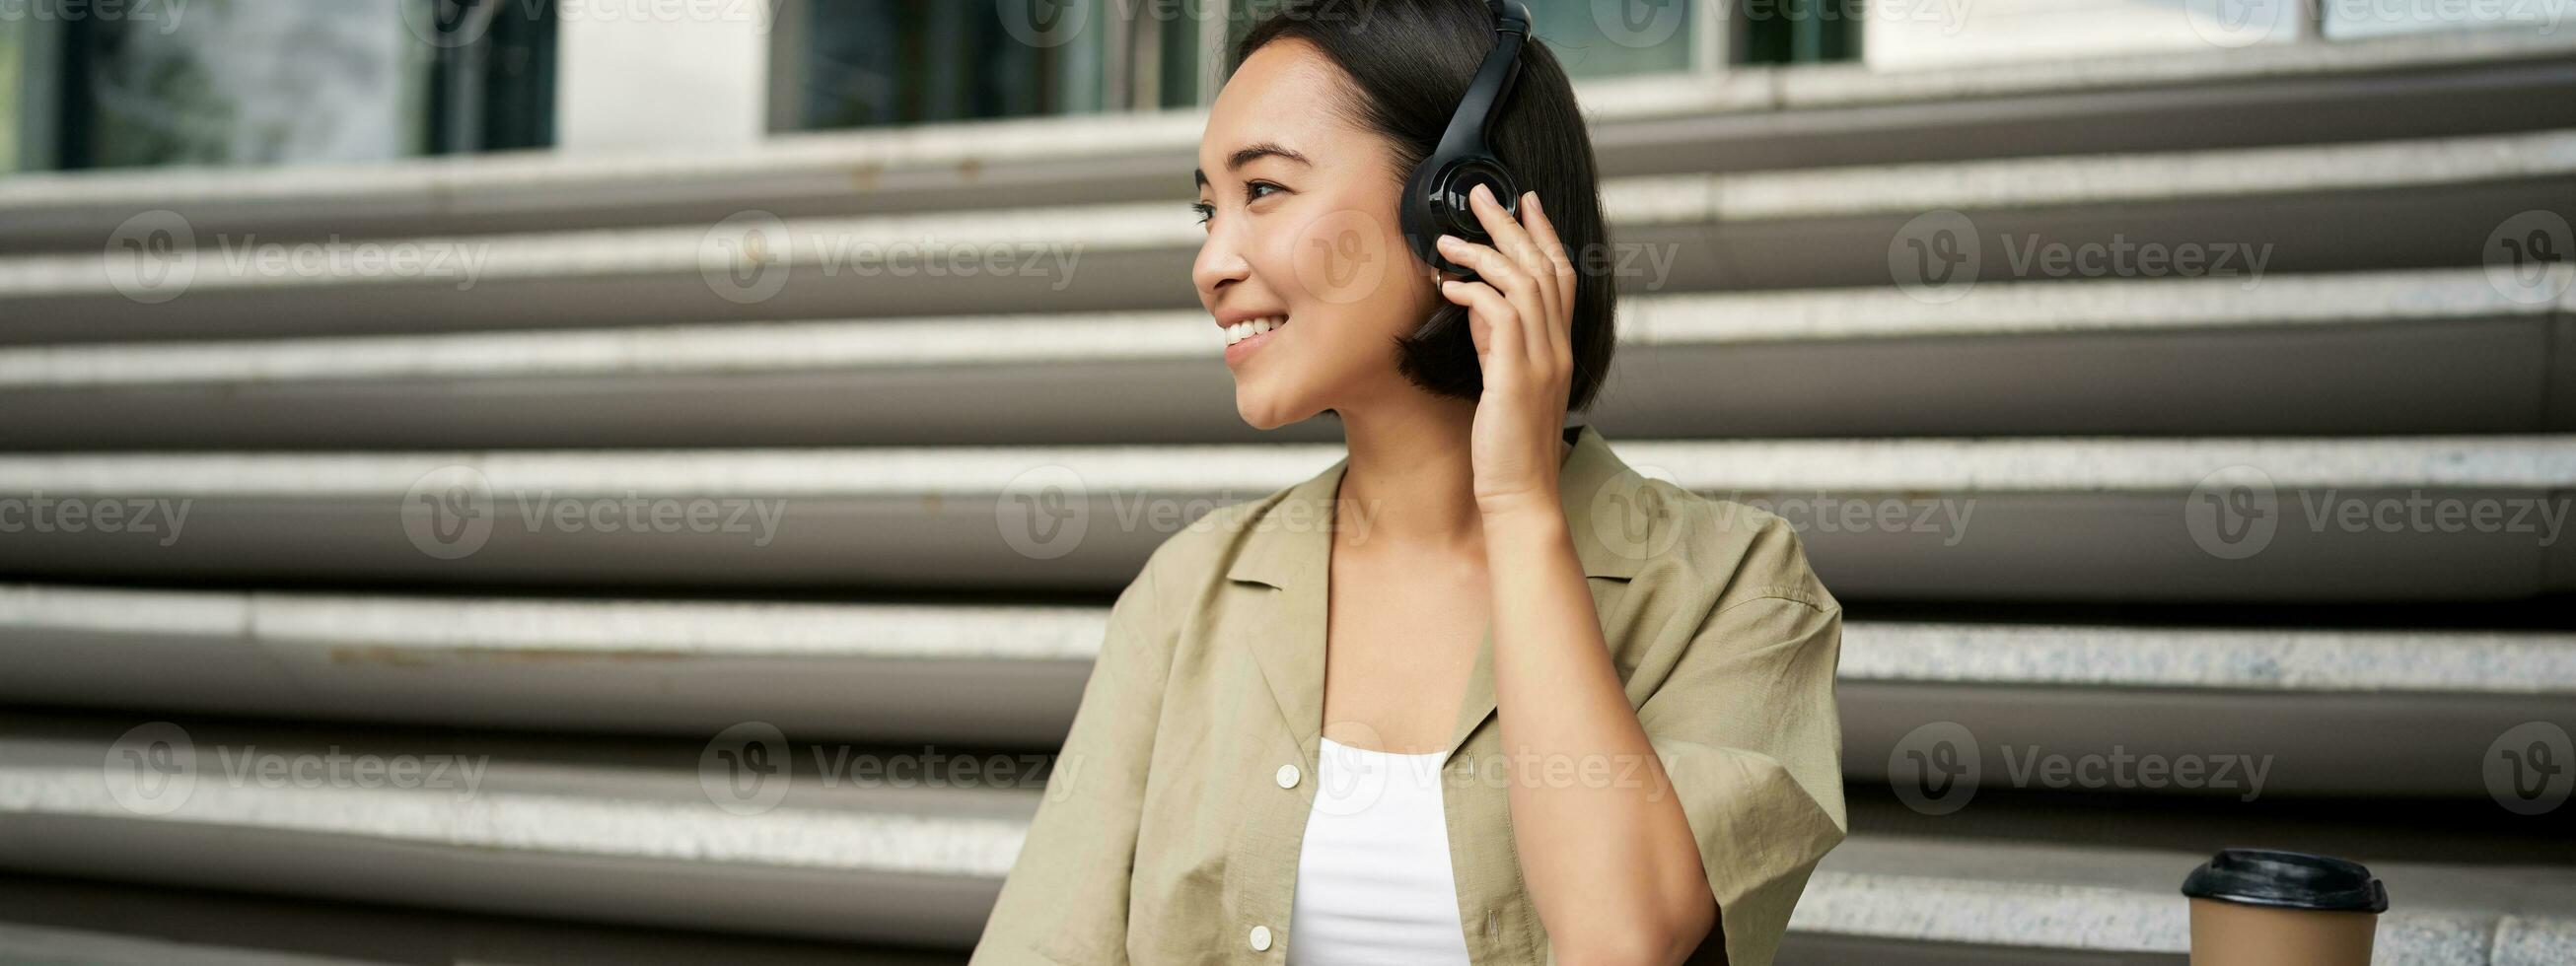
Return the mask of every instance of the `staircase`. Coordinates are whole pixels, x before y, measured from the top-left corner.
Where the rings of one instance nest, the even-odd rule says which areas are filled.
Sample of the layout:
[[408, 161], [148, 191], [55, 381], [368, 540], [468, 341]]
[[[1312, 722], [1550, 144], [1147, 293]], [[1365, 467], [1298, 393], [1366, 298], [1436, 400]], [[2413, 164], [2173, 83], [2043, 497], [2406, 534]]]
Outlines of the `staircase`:
[[[87, 962], [410, 962], [426, 948], [481, 961], [961, 963], [1009, 869], [1100, 642], [1107, 601], [1162, 539], [1207, 509], [1289, 485], [1338, 457], [1322, 420], [1263, 435], [1243, 427], [1186, 274], [1199, 234], [1181, 206], [1201, 118], [1185, 112], [786, 137], [739, 157], [490, 156], [348, 169], [19, 176], [0, 182], [0, 413], [0, 612], [0, 957]], [[2364, 860], [2389, 886], [2378, 962], [2535, 966], [2575, 961], [2576, 546], [2576, 262], [2514, 263], [2513, 254], [2576, 253], [2576, 40], [2544, 33], [2461, 34], [1896, 73], [1827, 66], [1740, 70], [1693, 88], [1619, 80], [1585, 87], [1624, 267], [1618, 367], [1589, 418], [1640, 471], [1788, 515], [1851, 617], [1839, 671], [1853, 834], [1809, 884], [1781, 962], [2182, 964], [2188, 942], [2181, 877], [2218, 846], [2271, 844]], [[870, 244], [1003, 254], [1004, 273], [895, 271]]]

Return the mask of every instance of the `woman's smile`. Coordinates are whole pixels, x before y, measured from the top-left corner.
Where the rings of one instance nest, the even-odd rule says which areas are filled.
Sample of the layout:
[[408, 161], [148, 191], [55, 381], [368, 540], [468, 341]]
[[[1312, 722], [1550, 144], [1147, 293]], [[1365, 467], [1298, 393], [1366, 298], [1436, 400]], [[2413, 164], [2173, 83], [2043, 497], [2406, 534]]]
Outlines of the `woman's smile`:
[[1283, 314], [1259, 317], [1228, 325], [1223, 328], [1225, 343], [1224, 358], [1229, 367], [1236, 366], [1273, 340], [1273, 335], [1287, 325], [1288, 317]]

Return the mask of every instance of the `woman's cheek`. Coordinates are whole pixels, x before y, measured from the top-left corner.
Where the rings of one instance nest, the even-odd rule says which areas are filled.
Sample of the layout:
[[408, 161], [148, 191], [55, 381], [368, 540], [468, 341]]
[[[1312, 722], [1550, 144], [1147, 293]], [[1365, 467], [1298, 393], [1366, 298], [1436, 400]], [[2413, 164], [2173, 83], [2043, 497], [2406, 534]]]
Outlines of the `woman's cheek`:
[[1294, 234], [1289, 254], [1299, 286], [1312, 301], [1329, 305], [1352, 305], [1375, 298], [1400, 277], [1401, 258], [1407, 256], [1397, 241], [1400, 237], [1386, 219], [1365, 210], [1346, 208], [1327, 212], [1306, 222]]

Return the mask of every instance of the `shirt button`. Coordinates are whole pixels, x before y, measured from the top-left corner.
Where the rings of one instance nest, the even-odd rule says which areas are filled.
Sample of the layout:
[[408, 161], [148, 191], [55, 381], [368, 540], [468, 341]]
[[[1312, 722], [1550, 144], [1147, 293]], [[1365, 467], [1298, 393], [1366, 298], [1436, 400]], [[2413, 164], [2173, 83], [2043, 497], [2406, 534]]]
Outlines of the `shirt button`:
[[1498, 932], [1498, 922], [1496, 914], [1490, 910], [1485, 921], [1485, 932], [1488, 936], [1492, 936]]
[[1300, 771], [1296, 765], [1281, 765], [1276, 774], [1276, 783], [1283, 789], [1292, 788], [1298, 783], [1300, 776]]
[[1257, 925], [1251, 928], [1249, 939], [1250, 947], [1256, 951], [1266, 951], [1271, 946], [1271, 932], [1265, 925]]

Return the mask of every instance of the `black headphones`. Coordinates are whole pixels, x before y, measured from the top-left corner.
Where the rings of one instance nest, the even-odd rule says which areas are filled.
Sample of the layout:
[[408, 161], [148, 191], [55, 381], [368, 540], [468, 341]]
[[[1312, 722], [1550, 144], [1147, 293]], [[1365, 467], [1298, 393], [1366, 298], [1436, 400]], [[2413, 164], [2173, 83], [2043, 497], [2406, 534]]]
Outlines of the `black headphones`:
[[1480, 245], [1492, 242], [1470, 205], [1470, 192], [1477, 182], [1489, 185], [1498, 202], [1516, 218], [1520, 191], [1508, 168], [1489, 149], [1485, 132], [1495, 123], [1520, 71], [1519, 54], [1529, 34], [1530, 15], [1525, 5], [1486, 0], [1496, 19], [1496, 42], [1477, 71], [1434, 152], [1412, 173], [1400, 204], [1401, 227], [1411, 248], [1427, 263], [1474, 281], [1480, 277], [1473, 271], [1448, 261], [1436, 248], [1436, 237], [1446, 233]]

